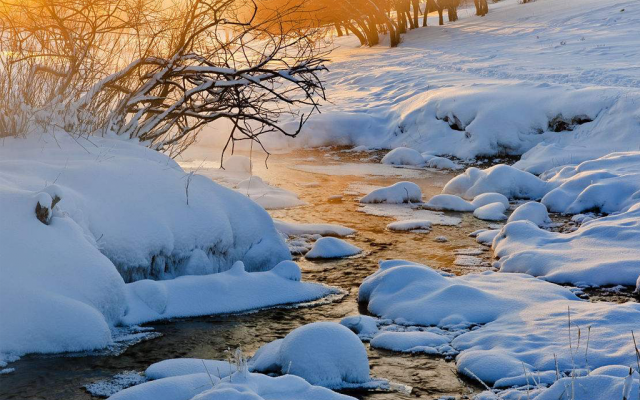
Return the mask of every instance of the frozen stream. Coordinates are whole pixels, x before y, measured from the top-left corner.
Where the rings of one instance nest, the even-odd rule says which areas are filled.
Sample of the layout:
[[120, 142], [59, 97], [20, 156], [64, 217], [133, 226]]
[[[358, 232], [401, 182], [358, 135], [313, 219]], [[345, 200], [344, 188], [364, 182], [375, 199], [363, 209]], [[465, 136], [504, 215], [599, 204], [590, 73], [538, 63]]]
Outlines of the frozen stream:
[[[78, 357], [56, 356], [27, 356], [11, 365], [17, 371], [0, 377], [0, 399], [92, 399], [91, 395], [83, 389], [84, 385], [111, 377], [124, 371], [144, 371], [150, 364], [167, 358], [186, 357], [226, 359], [226, 349], [240, 347], [250, 355], [262, 345], [283, 336], [298, 326], [320, 320], [338, 321], [344, 317], [367, 311], [358, 309], [357, 290], [363, 279], [375, 271], [379, 260], [400, 258], [418, 262], [460, 274], [487, 268], [454, 264], [457, 249], [481, 248], [467, 233], [489, 225], [466, 214], [448, 214], [463, 219], [458, 226], [434, 226], [430, 233], [390, 233], [384, 228], [393, 218], [369, 215], [358, 211], [359, 190], [365, 191], [372, 186], [386, 186], [401, 180], [410, 180], [421, 186], [425, 199], [438, 193], [453, 174], [432, 170], [410, 170], [387, 167], [377, 163], [378, 156], [367, 165], [357, 160], [370, 156], [343, 152], [300, 151], [295, 154], [279, 155], [270, 157], [268, 170], [260, 163], [256, 163], [256, 174], [266, 181], [297, 193], [308, 204], [302, 207], [270, 212], [276, 218], [288, 221], [314, 223], [335, 223], [357, 229], [356, 235], [346, 240], [366, 250], [363, 256], [341, 260], [310, 262], [304, 259], [297, 260], [303, 271], [303, 280], [317, 281], [344, 289], [349, 294], [337, 302], [312, 307], [275, 309], [240, 315], [206, 317], [149, 324], [161, 337], [134, 345], [119, 355], [93, 355]], [[442, 358], [423, 355], [405, 355], [369, 348], [369, 355], [372, 375], [413, 387], [411, 394], [393, 393], [349, 393], [363, 399], [438, 398], [442, 396], [466, 397], [478, 389], [471, 383], [460, 380], [455, 371], [455, 364]], [[486, 261], [490, 260], [490, 252], [485, 251], [479, 257]], [[342, 200], [328, 201], [330, 196], [343, 195]], [[448, 241], [440, 242], [433, 240], [439, 236], [446, 236]], [[198, 172], [205, 175], [208, 169], [204, 168]]]

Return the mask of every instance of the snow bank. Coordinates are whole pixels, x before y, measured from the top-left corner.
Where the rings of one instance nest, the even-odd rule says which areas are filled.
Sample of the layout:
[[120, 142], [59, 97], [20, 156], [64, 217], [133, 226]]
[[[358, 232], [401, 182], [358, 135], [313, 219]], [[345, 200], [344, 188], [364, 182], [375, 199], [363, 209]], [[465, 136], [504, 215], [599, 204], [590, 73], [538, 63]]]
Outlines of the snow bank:
[[420, 187], [414, 183], [405, 181], [399, 182], [387, 187], [374, 190], [359, 200], [362, 203], [385, 203], [398, 204], [410, 202], [422, 202], [422, 195]]
[[245, 271], [243, 263], [239, 261], [229, 270], [221, 273], [204, 276], [185, 276], [165, 281], [156, 281], [144, 280], [131, 283], [126, 285], [128, 309], [121, 321], [126, 324], [130, 325], [177, 317], [186, 317], [239, 312], [283, 304], [297, 303], [314, 300], [336, 292], [336, 290], [319, 284], [300, 282], [301, 273], [298, 266], [290, 261], [283, 261], [270, 271], [250, 273]]
[[500, 259], [495, 265], [505, 272], [522, 272], [541, 277], [552, 282], [585, 285], [623, 285], [634, 286], [640, 274], [640, 241], [640, 209], [593, 220], [585, 223], [572, 233], [555, 233], [539, 229], [534, 223], [523, 221], [508, 223], [500, 232], [493, 243], [494, 255]]
[[399, 147], [392, 150], [388, 153], [382, 158], [381, 163], [391, 165], [399, 165], [420, 166], [425, 164], [425, 160], [419, 152], [413, 149], [408, 148], [404, 147]]
[[315, 322], [296, 329], [291, 332], [284, 338], [268, 344], [259, 349], [249, 362], [249, 366], [255, 371], [286, 373], [302, 377], [309, 383], [331, 388], [357, 387], [368, 384], [372, 381], [369, 375], [369, 365], [366, 349], [358, 337], [350, 330], [342, 325], [329, 322]]
[[[531, 304], [561, 299], [578, 299], [569, 290], [534, 278], [523, 274], [505, 274], [490, 272], [454, 277], [445, 277], [436, 271], [423, 265], [403, 263], [392, 267], [381, 268], [362, 282], [359, 292], [359, 302], [368, 302], [368, 310], [378, 316], [399, 321], [405, 324], [447, 326], [452, 326], [489, 323], [505, 313], [520, 310]], [[522, 293], [532, 293], [532, 299]]]
[[545, 205], [537, 202], [528, 202], [517, 207], [509, 217], [507, 222], [522, 221], [530, 221], [540, 227], [544, 227], [550, 225], [552, 221], [550, 219]]
[[[600, 302], [594, 303], [582, 301], [566, 288], [524, 275], [487, 272], [456, 277], [445, 277], [429, 267], [400, 261], [387, 263], [364, 281], [360, 288], [359, 299], [368, 302], [368, 310], [375, 314], [405, 325], [437, 326], [450, 329], [473, 328], [453, 338], [451, 346], [460, 353], [456, 360], [458, 372], [477, 378], [498, 388], [528, 385], [534, 375], [545, 383], [552, 384], [556, 376], [556, 360], [560, 377], [569, 376], [573, 370], [585, 370], [614, 365], [630, 365], [634, 362], [635, 352], [630, 332], [640, 319], [640, 304], [634, 303], [617, 304]], [[422, 340], [421, 335], [405, 336], [380, 333], [371, 340], [373, 345], [379, 340], [389, 347], [404, 349]], [[443, 341], [429, 335], [423, 339], [432, 344]], [[585, 336], [589, 336], [589, 350], [586, 349]], [[570, 317], [571, 331], [567, 328]]]
[[340, 239], [332, 237], [322, 237], [316, 241], [310, 251], [306, 253], [305, 258], [310, 259], [320, 259], [339, 258], [351, 256], [361, 253], [362, 249]]
[[278, 377], [274, 377], [242, 371], [235, 372], [230, 376], [219, 379], [217, 369], [205, 371], [204, 365], [200, 363], [200, 372], [185, 375], [179, 369], [166, 377], [148, 382], [129, 388], [117, 393], [108, 399], [113, 400], [215, 400], [265, 400], [269, 399], [290, 400], [308, 399], [313, 400], [342, 400], [353, 399], [352, 397], [336, 393], [326, 388], [311, 385], [299, 377], [290, 375]]
[[506, 215], [504, 213], [506, 210], [505, 204], [498, 202], [496, 203], [491, 203], [475, 209], [473, 213], [474, 217], [482, 220], [493, 221], [501, 221], [507, 219]]

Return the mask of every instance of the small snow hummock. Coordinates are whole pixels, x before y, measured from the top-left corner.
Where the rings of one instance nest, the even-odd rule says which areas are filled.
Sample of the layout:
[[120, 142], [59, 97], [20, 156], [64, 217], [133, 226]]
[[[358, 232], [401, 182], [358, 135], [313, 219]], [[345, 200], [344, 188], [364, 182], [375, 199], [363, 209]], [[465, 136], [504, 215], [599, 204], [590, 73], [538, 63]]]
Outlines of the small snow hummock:
[[394, 231], [430, 231], [433, 225], [431, 221], [427, 220], [402, 220], [400, 221], [393, 222], [387, 225], [387, 229]]
[[507, 222], [511, 222], [525, 220], [530, 221], [540, 227], [545, 227], [550, 225], [551, 223], [546, 206], [540, 203], [531, 201], [533, 202], [528, 202], [517, 207], [515, 211], [510, 215]]
[[389, 152], [382, 158], [381, 163], [391, 165], [399, 165], [420, 166], [425, 164], [425, 160], [421, 154], [421, 153], [413, 149], [404, 147], [397, 147]]
[[482, 220], [493, 221], [501, 221], [507, 219], [506, 215], [504, 213], [506, 209], [505, 205], [501, 202], [497, 202], [482, 206], [474, 210], [473, 215], [477, 218]]
[[371, 346], [376, 348], [380, 348], [394, 351], [403, 352], [416, 353], [420, 352], [430, 354], [441, 354], [449, 352], [453, 350], [450, 346], [450, 341], [446, 336], [426, 331], [410, 331], [408, 332], [384, 331], [372, 337]]
[[363, 250], [343, 240], [332, 237], [322, 237], [315, 242], [311, 250], [305, 254], [305, 258], [310, 259], [326, 259], [348, 257], [361, 253]]
[[372, 380], [369, 374], [369, 364], [366, 349], [356, 334], [343, 325], [330, 322], [315, 322], [298, 328], [286, 335], [284, 339], [280, 339], [262, 346], [249, 361], [249, 368], [254, 371], [267, 373], [272, 372], [295, 375], [303, 378], [309, 383], [334, 389], [366, 387], [382, 383]]
[[474, 211], [476, 207], [474, 205], [458, 196], [447, 194], [440, 194], [432, 197], [425, 205], [428, 209], [436, 210], [468, 212]]
[[348, 328], [353, 332], [358, 335], [361, 340], [366, 341], [370, 340], [379, 332], [377, 323], [378, 319], [370, 316], [362, 315], [358, 315], [356, 316], [351, 316], [343, 318], [340, 322], [340, 324]]
[[459, 170], [463, 168], [461, 165], [449, 159], [444, 157], [440, 157], [426, 153], [421, 153], [424, 160], [425, 166], [431, 168], [438, 169]]
[[422, 193], [420, 187], [414, 183], [405, 181], [403, 181], [384, 188], [374, 190], [359, 200], [362, 203], [384, 203], [399, 204], [411, 202], [418, 203], [422, 202]]

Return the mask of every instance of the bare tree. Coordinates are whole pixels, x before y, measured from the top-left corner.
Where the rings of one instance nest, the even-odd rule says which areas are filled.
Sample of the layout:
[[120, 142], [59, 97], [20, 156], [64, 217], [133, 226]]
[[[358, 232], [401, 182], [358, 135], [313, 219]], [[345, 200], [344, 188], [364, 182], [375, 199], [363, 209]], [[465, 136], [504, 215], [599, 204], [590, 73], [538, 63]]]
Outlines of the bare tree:
[[[4, 100], [0, 107], [0, 136], [27, 134], [29, 130], [47, 128], [63, 129], [73, 135], [114, 134], [137, 139], [151, 147], [175, 156], [192, 143], [203, 126], [219, 119], [229, 119], [234, 126], [228, 141], [253, 140], [261, 144], [259, 136], [272, 131], [295, 137], [311, 113], [318, 111], [319, 101], [326, 96], [319, 73], [324, 70], [324, 59], [313, 30], [286, 28], [287, 14], [296, 10], [283, 10], [273, 18], [256, 22], [257, 4], [231, 0], [185, 0], [168, 6], [161, 0], [18, 0], [0, 9], [0, 59], [4, 68], [0, 80], [0, 94]], [[282, 127], [283, 120], [292, 118], [298, 121], [297, 129], [289, 132]]]

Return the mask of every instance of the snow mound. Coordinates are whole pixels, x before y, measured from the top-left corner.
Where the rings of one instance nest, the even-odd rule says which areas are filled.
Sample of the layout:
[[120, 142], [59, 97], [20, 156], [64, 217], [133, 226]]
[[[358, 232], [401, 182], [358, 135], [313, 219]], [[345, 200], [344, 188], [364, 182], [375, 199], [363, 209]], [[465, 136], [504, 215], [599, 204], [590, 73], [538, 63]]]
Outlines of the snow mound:
[[550, 225], [552, 221], [550, 219], [545, 205], [537, 202], [528, 202], [517, 207], [509, 217], [507, 222], [522, 221], [530, 221], [540, 227], [544, 227]]
[[474, 211], [476, 207], [469, 202], [465, 200], [458, 196], [449, 194], [440, 194], [432, 197], [429, 201], [425, 206], [430, 209], [435, 210], [454, 211], [467, 212]]
[[505, 204], [498, 202], [485, 205], [474, 210], [473, 215], [477, 218], [482, 220], [493, 221], [501, 221], [507, 219], [506, 215], [504, 213], [506, 210]]
[[[525, 308], [529, 304], [560, 299], [578, 299], [569, 290], [550, 283], [544, 282], [524, 274], [505, 274], [490, 272], [479, 274], [471, 274], [459, 277], [445, 277], [431, 268], [417, 264], [406, 265], [406, 262], [380, 269], [364, 280], [359, 291], [359, 302], [368, 302], [368, 310], [378, 316], [408, 324], [446, 326], [455, 326], [487, 323], [493, 321], [503, 314]], [[521, 296], [524, 292], [536, 294], [532, 298]]]
[[479, 195], [475, 197], [471, 203], [476, 208], [484, 206], [493, 203], [500, 203], [504, 204], [505, 208], [509, 208], [509, 199], [505, 196], [499, 193], [494, 193], [488, 192], [490, 193], [484, 193]]
[[256, 371], [267, 372], [277, 372], [291, 374], [304, 378], [309, 383], [335, 389], [360, 385], [364, 385], [371, 382], [368, 359], [366, 349], [358, 337], [349, 329], [342, 325], [330, 322], [315, 322], [296, 329], [291, 332], [283, 339], [272, 342], [260, 348], [249, 362], [249, 366]]
[[128, 309], [120, 321], [125, 324], [130, 325], [178, 317], [189, 317], [240, 312], [273, 306], [314, 300], [336, 292], [333, 288], [314, 283], [300, 282], [300, 268], [293, 262], [285, 260], [269, 271], [250, 273], [246, 271], [243, 263], [238, 260], [229, 271], [203, 276], [183, 276], [172, 280], [160, 281], [143, 280], [127, 284], [125, 288]]
[[317, 234], [325, 236], [340, 236], [338, 237], [348, 236], [357, 232], [353, 229], [339, 225], [331, 224], [312, 224], [288, 222], [278, 220], [274, 220], [274, 224], [277, 230], [282, 233], [289, 236], [310, 235]]
[[613, 153], [595, 160], [587, 161], [575, 166], [570, 166], [550, 171], [541, 176], [546, 179], [552, 184], [558, 186], [543, 197], [542, 202], [550, 211], [574, 214], [587, 211], [598, 210], [604, 213], [610, 213], [627, 210], [632, 206], [640, 201], [640, 151], [621, 153]]
[[250, 174], [252, 173], [252, 162], [250, 158], [245, 156], [239, 155], [233, 155], [224, 161], [224, 170], [231, 172], [238, 172]]
[[392, 150], [388, 153], [382, 158], [381, 163], [391, 165], [402, 165], [419, 166], [425, 164], [425, 160], [419, 152], [413, 149], [404, 147], [399, 147]]
[[369, 316], [363, 315], [358, 315], [356, 316], [351, 316], [343, 318], [340, 322], [340, 324], [348, 328], [353, 332], [358, 335], [361, 340], [369, 340], [375, 336], [378, 332], [377, 319]]
[[[129, 388], [117, 393], [108, 399], [113, 400], [228, 400], [265, 400], [269, 399], [288, 400], [306, 399], [311, 400], [353, 400], [352, 397], [337, 393], [325, 388], [311, 385], [301, 378], [291, 375], [276, 377], [242, 371], [235, 372], [229, 376], [219, 379], [217, 370], [206, 372], [184, 374], [178, 369], [173, 373], [169, 373], [167, 377], [148, 382]], [[204, 369], [201, 362], [199, 368]]]
[[640, 243], [637, 239], [640, 235], [640, 209], [593, 220], [585, 223], [572, 233], [555, 233], [539, 229], [533, 222], [521, 221], [508, 223], [500, 232], [493, 243], [494, 255], [500, 259], [496, 264], [503, 272], [521, 272], [540, 277], [553, 282], [600, 286], [605, 285], [635, 285], [640, 274]]
[[493, 192], [501, 194], [511, 199], [540, 199], [553, 187], [552, 183], [544, 181], [532, 174], [504, 164], [499, 164], [484, 170], [473, 167], [469, 168], [462, 174], [457, 176], [447, 183], [443, 189], [443, 193], [455, 195], [468, 199], [472, 199], [480, 194]]
[[[547, 389], [544, 390], [534, 399], [539, 400], [606, 400], [622, 398], [631, 399], [638, 398], [639, 394], [638, 382], [637, 378], [631, 380], [627, 383], [625, 378], [593, 374], [589, 376], [578, 377], [573, 380], [569, 377], [560, 379]], [[629, 391], [626, 394], [625, 389]], [[628, 376], [628, 368], [626, 368]]]
[[282, 209], [295, 207], [307, 204], [298, 198], [296, 194], [290, 191], [272, 186], [264, 182], [260, 177], [253, 176], [238, 183], [235, 189], [240, 193], [245, 195], [267, 210], [276, 209]]
[[332, 237], [322, 237], [315, 242], [312, 248], [305, 256], [308, 259], [320, 259], [339, 258], [351, 256], [361, 253], [362, 249], [340, 239]]
[[391, 223], [387, 225], [387, 229], [394, 231], [413, 231], [417, 230], [424, 231], [430, 231], [433, 225], [431, 221], [427, 220], [401, 220], [403, 221], [398, 221]]
[[414, 183], [405, 181], [394, 184], [388, 187], [377, 189], [360, 199], [360, 203], [385, 203], [398, 204], [410, 202], [414, 202], [418, 203], [422, 201], [422, 193], [420, 187]]
[[463, 168], [462, 166], [447, 158], [443, 157], [439, 157], [431, 154], [423, 153], [422, 156], [424, 160], [425, 166], [431, 168], [438, 169], [459, 170]]
[[146, 369], [145, 376], [151, 380], [156, 380], [174, 376], [178, 376], [191, 375], [201, 373], [207, 373], [219, 378], [223, 378], [235, 373], [236, 367], [227, 361], [211, 360], [207, 360], [192, 358], [177, 358], [164, 360], [153, 364]]

